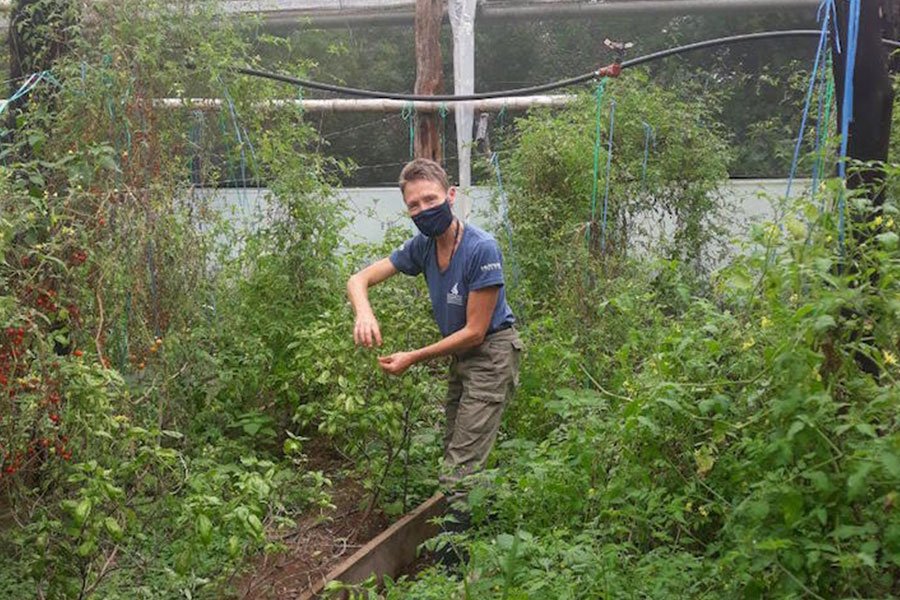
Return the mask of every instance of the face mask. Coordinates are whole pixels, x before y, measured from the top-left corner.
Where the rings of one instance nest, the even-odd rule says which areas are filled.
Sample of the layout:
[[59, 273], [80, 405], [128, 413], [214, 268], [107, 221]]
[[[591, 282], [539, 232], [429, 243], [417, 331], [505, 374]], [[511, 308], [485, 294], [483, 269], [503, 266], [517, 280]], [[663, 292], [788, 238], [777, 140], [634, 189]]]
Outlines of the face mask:
[[441, 205], [423, 211], [412, 217], [413, 222], [423, 235], [432, 238], [439, 236], [449, 228], [453, 221], [453, 215], [448, 197]]

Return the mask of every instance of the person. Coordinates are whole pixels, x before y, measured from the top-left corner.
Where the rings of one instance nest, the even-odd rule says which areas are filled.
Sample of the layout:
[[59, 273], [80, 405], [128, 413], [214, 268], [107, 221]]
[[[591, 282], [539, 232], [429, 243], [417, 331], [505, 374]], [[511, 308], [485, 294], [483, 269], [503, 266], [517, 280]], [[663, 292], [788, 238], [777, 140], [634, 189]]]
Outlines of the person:
[[409, 276], [425, 275], [433, 312], [442, 338], [428, 346], [378, 357], [380, 367], [388, 374], [398, 376], [415, 364], [442, 356], [450, 356], [449, 380], [445, 409], [444, 453], [440, 479], [459, 530], [468, 525], [466, 513], [458, 508], [467, 495], [468, 477], [482, 468], [495, 441], [504, 409], [511, 399], [518, 382], [518, 371], [523, 345], [514, 326], [515, 319], [506, 298], [501, 253], [498, 243], [490, 234], [455, 217], [452, 210], [456, 197], [456, 188], [449, 185], [447, 174], [438, 163], [427, 159], [416, 159], [405, 165], [398, 179], [407, 212], [420, 233], [404, 243], [387, 257], [377, 261], [351, 276], [347, 284], [347, 292], [355, 314], [354, 337], [356, 344], [371, 348], [382, 344], [382, 332], [368, 300], [368, 289], [401, 272]]

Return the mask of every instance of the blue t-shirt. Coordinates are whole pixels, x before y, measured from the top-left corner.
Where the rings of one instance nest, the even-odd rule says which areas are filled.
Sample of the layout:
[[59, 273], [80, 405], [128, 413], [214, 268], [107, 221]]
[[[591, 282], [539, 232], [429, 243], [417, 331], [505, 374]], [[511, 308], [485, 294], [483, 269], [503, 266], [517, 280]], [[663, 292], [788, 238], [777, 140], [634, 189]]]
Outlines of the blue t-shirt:
[[489, 332], [496, 331], [515, 322], [512, 311], [506, 301], [505, 294], [501, 252], [495, 239], [488, 233], [472, 225], [465, 225], [459, 245], [446, 271], [440, 272], [437, 262], [435, 241], [421, 234], [402, 244], [390, 257], [391, 263], [399, 271], [412, 276], [424, 273], [428, 287], [434, 316], [441, 333], [445, 337], [465, 327], [468, 292], [492, 286], [500, 286], [500, 290], [489, 328]]

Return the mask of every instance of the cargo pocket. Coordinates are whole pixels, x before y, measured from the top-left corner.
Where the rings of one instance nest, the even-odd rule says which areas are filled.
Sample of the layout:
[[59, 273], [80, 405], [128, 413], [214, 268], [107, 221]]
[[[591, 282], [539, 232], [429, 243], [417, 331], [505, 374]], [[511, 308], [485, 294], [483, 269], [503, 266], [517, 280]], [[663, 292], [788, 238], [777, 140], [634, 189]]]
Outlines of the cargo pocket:
[[517, 336], [511, 343], [513, 349], [512, 356], [513, 384], [516, 389], [519, 385], [519, 371], [521, 355], [525, 348], [524, 344]]

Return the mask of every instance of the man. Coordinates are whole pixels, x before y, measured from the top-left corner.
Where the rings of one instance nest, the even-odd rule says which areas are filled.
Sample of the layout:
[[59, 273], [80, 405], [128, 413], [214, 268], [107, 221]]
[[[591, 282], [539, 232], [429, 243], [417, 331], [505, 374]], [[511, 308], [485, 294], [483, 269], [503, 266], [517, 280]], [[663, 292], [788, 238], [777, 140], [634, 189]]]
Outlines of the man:
[[[511, 398], [518, 380], [518, 368], [522, 344], [513, 326], [515, 319], [505, 297], [501, 251], [491, 235], [454, 217], [452, 210], [457, 190], [449, 185], [446, 173], [438, 163], [427, 159], [416, 159], [405, 166], [400, 175], [399, 184], [408, 213], [420, 232], [391, 254], [353, 275], [346, 287], [356, 316], [354, 342], [365, 347], [381, 346], [382, 340], [379, 325], [368, 300], [367, 289], [400, 272], [413, 276], [423, 273], [427, 283], [433, 311], [442, 339], [422, 348], [379, 357], [380, 366], [387, 374], [400, 375], [414, 364], [449, 354], [451, 358], [445, 413], [444, 466], [440, 480], [448, 493], [451, 505], [465, 498], [464, 478], [482, 468], [496, 437], [504, 408]], [[454, 511], [454, 518], [465, 521], [465, 514]]]

